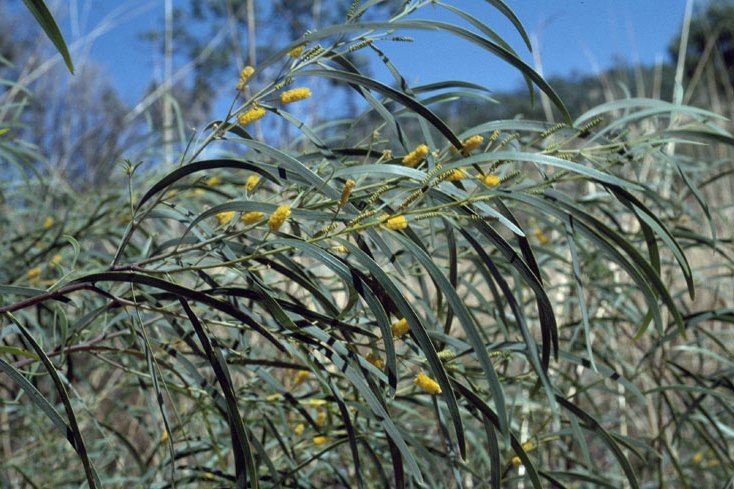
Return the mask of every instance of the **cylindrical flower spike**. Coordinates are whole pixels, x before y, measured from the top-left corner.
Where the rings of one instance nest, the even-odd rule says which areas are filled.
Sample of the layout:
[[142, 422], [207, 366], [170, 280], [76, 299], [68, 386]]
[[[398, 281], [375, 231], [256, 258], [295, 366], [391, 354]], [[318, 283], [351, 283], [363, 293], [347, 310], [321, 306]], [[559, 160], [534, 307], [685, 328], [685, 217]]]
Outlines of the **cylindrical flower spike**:
[[244, 126], [258, 120], [262, 119], [266, 114], [266, 110], [260, 107], [254, 107], [238, 116], [238, 121], [240, 125]]
[[252, 191], [257, 184], [258, 184], [261, 179], [261, 175], [253, 174], [248, 177], [245, 184], [245, 189], [246, 187], [247, 191]]
[[286, 91], [280, 94], [280, 99], [283, 104], [288, 104], [309, 98], [312, 95], [310, 89], [306, 88], [298, 88]]
[[391, 329], [394, 338], [398, 338], [402, 336], [407, 333], [410, 329], [407, 320], [403, 318], [393, 324]]
[[290, 50], [287, 54], [289, 56], [293, 58], [296, 58], [300, 57], [305, 47], [305, 45], [300, 45]]
[[495, 175], [489, 174], [488, 174], [483, 177], [481, 177], [482, 182], [489, 187], [495, 187], [499, 185], [501, 181], [499, 177]]
[[249, 66], [244, 67], [240, 74], [240, 78], [237, 87], [237, 91], [243, 91], [247, 89], [247, 82], [254, 72], [254, 67], [247, 65]]
[[226, 212], [217, 213], [215, 216], [217, 220], [219, 225], [223, 225], [227, 223], [234, 217], [235, 213], [235, 211], [230, 211]]
[[431, 395], [437, 395], [443, 393], [438, 383], [434, 380], [426, 375], [421, 371], [414, 380], [414, 384], [421, 388], [425, 392]]
[[395, 230], [401, 230], [407, 228], [408, 224], [407, 220], [405, 216], [399, 216], [388, 219], [385, 225], [388, 229]]
[[246, 212], [241, 218], [244, 224], [248, 225], [253, 224], [259, 221], [264, 218], [264, 212], [252, 211], [250, 212]]
[[403, 164], [409, 167], [416, 167], [424, 158], [430, 151], [429, 147], [424, 144], [420, 144], [415, 150], [411, 152], [402, 159]]
[[278, 231], [285, 222], [291, 213], [290, 206], [286, 205], [283, 205], [278, 207], [274, 213], [271, 216], [268, 222], [271, 231]]

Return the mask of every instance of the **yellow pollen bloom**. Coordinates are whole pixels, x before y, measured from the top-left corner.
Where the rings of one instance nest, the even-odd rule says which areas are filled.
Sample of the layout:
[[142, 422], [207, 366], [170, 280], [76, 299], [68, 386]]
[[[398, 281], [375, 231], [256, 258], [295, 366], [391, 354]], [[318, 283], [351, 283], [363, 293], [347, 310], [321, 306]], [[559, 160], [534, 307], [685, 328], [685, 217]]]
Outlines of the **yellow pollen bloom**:
[[318, 407], [323, 406], [327, 404], [327, 401], [323, 399], [307, 399], [300, 402], [302, 403], [302, 404], [309, 407]]
[[275, 402], [281, 400], [283, 396], [282, 395], [281, 393], [277, 393], [269, 395], [264, 399], [269, 402]]
[[457, 181], [467, 177], [466, 173], [461, 169], [455, 169], [449, 174], [450, 175], [444, 179], [447, 181]]
[[405, 216], [399, 216], [387, 219], [386, 226], [388, 229], [395, 230], [401, 230], [407, 228], [408, 224], [407, 220]]
[[235, 213], [235, 211], [230, 211], [226, 212], [217, 213], [215, 216], [217, 220], [219, 225], [223, 225], [227, 223], [234, 217]]
[[244, 126], [258, 120], [263, 118], [266, 114], [266, 110], [260, 107], [254, 107], [238, 116], [238, 121], [240, 125]]
[[294, 48], [290, 50], [287, 54], [289, 56], [293, 58], [299, 58], [302, 53], [305, 47], [305, 45], [301, 45], [299, 46]]
[[500, 183], [500, 178], [495, 175], [489, 174], [488, 174], [483, 177], [481, 177], [482, 182], [489, 187], [495, 187], [499, 185]]
[[162, 434], [160, 439], [160, 443], [162, 444], [166, 443], [169, 439], [169, 434], [167, 430], [164, 430]]
[[27, 277], [29, 280], [33, 280], [37, 279], [40, 275], [42, 270], [41, 267], [33, 267], [27, 271]]
[[475, 135], [463, 141], [462, 155], [468, 156], [472, 151], [476, 149], [484, 142], [484, 138], [480, 135]]
[[268, 223], [270, 230], [274, 232], [279, 230], [280, 228], [285, 222], [291, 213], [290, 206], [286, 205], [281, 205], [283, 206], [279, 206], [269, 219]]
[[212, 176], [206, 181], [206, 185], [211, 187], [219, 185], [221, 182], [221, 178], [217, 176]]
[[296, 374], [292, 388], [294, 389], [301, 385], [310, 375], [310, 372], [306, 370], [301, 370]]
[[424, 374], [425, 373], [420, 372], [414, 380], [414, 384], [421, 388], [425, 392], [431, 395], [437, 395], [443, 393], [438, 383], [434, 380]]
[[371, 353], [369, 353], [366, 358], [366, 360], [377, 368], [379, 369], [383, 369], [384, 367], [384, 361], [378, 356]]
[[253, 211], [251, 212], [246, 212], [241, 218], [245, 225], [249, 225], [259, 221], [264, 217], [264, 212]]
[[246, 84], [249, 79], [255, 71], [253, 67], [248, 65], [242, 70], [240, 74], [240, 78], [237, 87], [237, 91], [243, 91], [247, 89], [247, 85]]
[[514, 456], [511, 460], [511, 464], [515, 467], [519, 467], [522, 463], [521, 459], [518, 456]]
[[51, 228], [55, 222], [53, 217], [49, 216], [45, 218], [43, 224], [43, 228], [47, 230]]
[[327, 419], [327, 415], [326, 411], [321, 410], [317, 415], [315, 421], [316, 426], [321, 427], [325, 425]]
[[535, 444], [531, 441], [527, 441], [521, 445], [524, 451], [530, 451], [534, 449], [535, 448]]
[[536, 228], [534, 231], [534, 235], [536, 239], [540, 245], [544, 245], [548, 244], [550, 240], [549, 239], [543, 232], [540, 228]]
[[398, 338], [402, 336], [407, 333], [410, 329], [407, 320], [403, 318], [393, 324], [391, 329], [394, 338]]
[[313, 443], [316, 445], [321, 445], [329, 442], [330, 441], [329, 437], [323, 436], [318, 436], [313, 438]]
[[259, 175], [254, 174], [249, 176], [246, 181], [245, 187], [247, 191], [252, 191], [257, 184], [258, 184], [261, 179], [261, 176]]
[[306, 88], [298, 88], [286, 91], [280, 94], [280, 99], [283, 104], [288, 104], [306, 99], [312, 96], [310, 89]]
[[424, 144], [420, 144], [415, 150], [411, 152], [402, 159], [403, 164], [409, 167], [416, 167], [424, 158], [430, 151], [429, 147]]
[[700, 464], [703, 460], [703, 454], [700, 452], [696, 452], [692, 458], [692, 461], [697, 464]]
[[300, 436], [304, 431], [305, 429], [305, 425], [302, 423], [300, 423], [293, 428], [293, 432], [296, 436]]
[[62, 256], [59, 254], [55, 254], [50, 261], [50, 263], [57, 264], [59, 264], [62, 260]]
[[333, 247], [331, 248], [337, 252], [349, 254], [349, 250], [346, 246], [342, 245], [337, 245]]

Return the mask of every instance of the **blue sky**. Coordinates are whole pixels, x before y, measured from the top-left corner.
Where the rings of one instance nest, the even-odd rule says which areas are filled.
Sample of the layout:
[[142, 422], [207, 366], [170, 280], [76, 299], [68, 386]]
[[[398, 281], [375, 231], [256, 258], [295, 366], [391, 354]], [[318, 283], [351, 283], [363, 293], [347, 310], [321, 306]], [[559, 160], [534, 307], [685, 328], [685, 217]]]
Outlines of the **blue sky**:
[[[545, 77], [573, 73], [592, 74], [613, 64], [615, 58], [651, 64], [660, 59], [665, 60], [667, 43], [679, 32], [687, 0], [505, 0], [538, 43]], [[69, 0], [69, 13], [59, 22], [70, 42], [91, 31], [123, 12], [127, 12], [121, 20], [110, 22], [109, 28], [84, 49], [74, 53], [77, 58], [88, 52], [92, 60], [101, 65], [109, 78], [122, 94], [123, 99], [131, 103], [140, 98], [151, 79], [160, 77], [162, 55], [151, 51], [151, 45], [138, 40], [138, 32], [160, 27], [164, 12], [164, 2], [160, 0], [128, 0], [119, 2], [104, 0]], [[521, 85], [520, 78], [515, 70], [480, 49], [444, 35], [411, 32], [417, 43], [384, 43], [382, 47], [410, 82], [425, 83], [448, 79], [468, 79], [494, 90], [514, 89]], [[525, 61], [532, 64], [533, 60], [510, 23], [486, 2], [479, 0], [444, 0], [459, 8], [473, 11], [478, 18], [493, 28], [514, 47]], [[430, 7], [420, 11], [417, 17], [460, 22], [442, 9]], [[174, 0], [174, 5], [187, 6], [189, 0]], [[387, 78], [385, 71], [377, 68], [378, 76]]]

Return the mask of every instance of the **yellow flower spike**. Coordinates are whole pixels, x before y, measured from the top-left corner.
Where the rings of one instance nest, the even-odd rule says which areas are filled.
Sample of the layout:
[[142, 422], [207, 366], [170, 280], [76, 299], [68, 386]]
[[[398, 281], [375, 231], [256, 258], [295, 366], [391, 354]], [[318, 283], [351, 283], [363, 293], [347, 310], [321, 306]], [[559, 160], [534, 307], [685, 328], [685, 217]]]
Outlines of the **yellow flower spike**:
[[521, 459], [517, 456], [514, 456], [511, 460], [511, 462], [512, 466], [517, 467], [518, 467], [523, 464], [522, 463]]
[[245, 184], [245, 187], [247, 191], [252, 191], [259, 182], [261, 180], [261, 176], [256, 174], [253, 174], [248, 177]]
[[346, 246], [342, 245], [337, 245], [331, 248], [333, 249], [333, 250], [338, 252], [347, 254], [350, 253], [348, 248]]
[[301, 436], [305, 429], [305, 425], [302, 423], [300, 423], [293, 428], [293, 433], [297, 436]]
[[59, 254], [57, 254], [53, 256], [49, 263], [55, 264], [58, 265], [62, 260], [62, 256]]
[[321, 427], [325, 425], [327, 420], [327, 415], [326, 411], [322, 410], [318, 412], [318, 413], [315, 420], [315, 423], [317, 427]]
[[543, 232], [540, 228], [536, 228], [534, 231], [534, 235], [536, 239], [540, 245], [544, 245], [548, 244], [550, 240], [549, 239]]
[[296, 58], [300, 57], [305, 47], [305, 45], [300, 45], [290, 50], [287, 54], [289, 56], [293, 58]]
[[261, 119], [266, 115], [266, 110], [260, 107], [254, 107], [238, 116], [238, 121], [240, 125], [244, 126]]
[[481, 177], [481, 181], [490, 188], [498, 186], [500, 183], [500, 179], [497, 175], [488, 174], [483, 177]]
[[301, 401], [301, 405], [302, 404], [309, 407], [318, 407], [323, 406], [327, 404], [327, 401], [323, 399], [308, 399]]
[[447, 181], [458, 181], [467, 177], [467, 175], [463, 169], [453, 169], [449, 176], [444, 179]]
[[220, 184], [222, 180], [219, 176], [213, 176], [208, 179], [205, 182], [207, 186], [212, 187], [216, 186]]
[[387, 219], [386, 226], [388, 229], [395, 230], [401, 230], [407, 228], [408, 224], [407, 220], [405, 216], [399, 216]]
[[288, 104], [303, 100], [309, 98], [312, 94], [309, 88], [297, 88], [290, 90], [286, 91], [280, 94], [280, 101], [284, 104]]
[[414, 380], [414, 384], [416, 385], [426, 393], [432, 395], [437, 395], [443, 393], [438, 383], [434, 380], [426, 375], [421, 371]]
[[467, 156], [478, 147], [484, 142], [484, 138], [480, 135], [475, 135], [463, 141], [462, 155]]
[[351, 179], [347, 179], [343, 188], [338, 207], [341, 208], [345, 206], [351, 194], [352, 190], [357, 183]]
[[290, 206], [286, 205], [280, 205], [276, 210], [269, 219], [268, 223], [270, 230], [274, 232], [278, 231], [285, 222], [291, 213]]
[[45, 218], [43, 222], [43, 228], [46, 230], [50, 229], [53, 226], [54, 222], [55, 222], [53, 217], [49, 216]]
[[391, 329], [394, 338], [399, 338], [406, 334], [410, 329], [407, 320], [403, 318], [393, 324]]
[[703, 455], [701, 452], [697, 452], [693, 455], [692, 459], [693, 463], [698, 464], [700, 464], [703, 460]]
[[235, 214], [235, 211], [229, 211], [225, 212], [221, 212], [216, 214], [215, 217], [217, 220], [219, 225], [223, 225], [231, 221]]
[[241, 219], [245, 225], [249, 225], [258, 222], [264, 218], [264, 212], [252, 211], [244, 213]]
[[313, 438], [313, 443], [316, 445], [321, 445], [329, 442], [330, 441], [329, 437], [323, 436], [318, 436]]
[[371, 353], [368, 353], [366, 360], [374, 366], [380, 370], [384, 368], [384, 362], [382, 358], [378, 356]]
[[247, 85], [246, 84], [249, 79], [255, 71], [253, 67], [248, 65], [244, 67], [240, 74], [240, 78], [237, 87], [237, 91], [243, 91], [247, 89]]
[[301, 370], [296, 374], [292, 388], [293, 389], [297, 388], [299, 386], [304, 382], [307, 380], [310, 375], [310, 372], [306, 370]]
[[164, 430], [161, 436], [160, 440], [160, 444], [165, 444], [169, 439], [169, 434], [167, 430]]
[[531, 441], [527, 441], [522, 444], [522, 447], [525, 452], [533, 450], [535, 448], [535, 444]]
[[28, 280], [32, 281], [37, 279], [40, 275], [42, 270], [41, 267], [36, 266], [28, 270], [26, 275]]
[[413, 151], [404, 157], [402, 161], [404, 165], [412, 168], [417, 166], [425, 157], [430, 151], [429, 147], [425, 144], [421, 144]]
[[201, 188], [197, 188], [193, 190], [193, 196], [199, 196], [205, 194], [205, 190]]

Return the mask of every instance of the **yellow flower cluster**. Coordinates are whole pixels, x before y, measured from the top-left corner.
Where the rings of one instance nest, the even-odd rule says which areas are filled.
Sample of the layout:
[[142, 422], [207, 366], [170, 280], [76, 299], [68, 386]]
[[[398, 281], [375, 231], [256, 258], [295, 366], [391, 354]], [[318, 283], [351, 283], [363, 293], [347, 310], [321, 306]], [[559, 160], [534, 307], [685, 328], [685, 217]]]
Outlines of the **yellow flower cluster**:
[[289, 56], [293, 58], [299, 58], [302, 53], [305, 47], [305, 45], [301, 45], [299, 46], [294, 48], [290, 50], [287, 54]]
[[238, 116], [238, 121], [240, 125], [244, 126], [258, 120], [262, 119], [266, 114], [266, 110], [260, 107], [254, 107]]
[[407, 333], [410, 329], [407, 320], [403, 318], [393, 324], [391, 329], [394, 338], [398, 338], [402, 336]]
[[395, 230], [401, 230], [407, 228], [408, 224], [407, 220], [405, 216], [399, 216], [388, 219], [385, 225], [388, 229]]
[[235, 214], [235, 211], [229, 211], [225, 212], [221, 212], [216, 214], [215, 217], [217, 220], [219, 225], [223, 225], [231, 221]]
[[291, 213], [290, 206], [286, 205], [281, 205], [283, 206], [279, 206], [269, 219], [268, 223], [270, 230], [274, 232], [279, 230], [280, 228], [285, 222]]
[[258, 184], [261, 179], [261, 175], [253, 174], [248, 177], [245, 184], [245, 187], [247, 191], [252, 191], [257, 184]]
[[212, 176], [205, 182], [207, 186], [212, 187], [219, 185], [221, 182], [221, 178], [218, 176]]
[[49, 216], [44, 219], [43, 226], [44, 229], [47, 230], [51, 228], [55, 222], [53, 217]]
[[[522, 447], [525, 452], [529, 451], [534, 449], [535, 447], [534, 443], [531, 441], [526, 441], [526, 442], [522, 444]], [[515, 456], [511, 459], [511, 464], [515, 467], [521, 466], [522, 462], [520, 458], [521, 457]]]
[[443, 393], [438, 383], [434, 380], [426, 375], [421, 371], [414, 380], [414, 384], [416, 385], [425, 392], [431, 395], [437, 395]]
[[467, 177], [467, 176], [464, 170], [460, 169], [455, 169], [453, 170], [452, 170], [448, 177], [445, 178], [446, 181], [458, 181], [462, 179]]
[[481, 177], [481, 181], [490, 188], [498, 186], [501, 182], [499, 177], [495, 175], [489, 174], [488, 174], [483, 177]]
[[382, 358], [378, 356], [371, 353], [368, 353], [367, 357], [366, 355], [366, 360], [374, 366], [379, 369], [383, 369], [385, 364]]
[[327, 415], [326, 411], [322, 410], [320, 410], [317, 415], [314, 421], [317, 427], [323, 427], [326, 423], [327, 419]]
[[62, 259], [62, 256], [59, 254], [55, 254], [50, 261], [50, 263], [55, 264], [57, 265], [61, 263]]
[[310, 376], [310, 372], [306, 370], [301, 370], [296, 374], [292, 388], [293, 389], [297, 388], [299, 386]]
[[321, 445], [329, 442], [330, 441], [329, 437], [323, 436], [318, 436], [313, 438], [313, 443], [316, 445]]
[[247, 212], [243, 214], [242, 218], [241, 218], [244, 224], [249, 225], [255, 223], [259, 221], [264, 217], [264, 212], [252, 211], [251, 212]]
[[237, 87], [237, 91], [243, 91], [247, 89], [247, 82], [254, 72], [255, 71], [253, 67], [248, 65], [249, 66], [244, 67], [240, 74], [240, 78]]
[[302, 423], [300, 423], [293, 428], [293, 432], [296, 436], [300, 436], [304, 431], [305, 429], [305, 425]]
[[36, 266], [28, 270], [26, 275], [28, 279], [28, 280], [33, 281], [37, 279], [40, 275], [42, 270], [41, 267]]
[[550, 240], [540, 228], [536, 228], [534, 231], [534, 235], [539, 244], [543, 246], [549, 243]]
[[411, 152], [402, 159], [403, 164], [409, 167], [416, 167], [424, 158], [428, 154], [430, 150], [428, 146], [424, 144], [422, 144], [417, 147]]
[[467, 156], [478, 147], [484, 142], [484, 138], [480, 135], [475, 135], [463, 141], [462, 155]]
[[288, 104], [306, 99], [312, 95], [310, 89], [306, 88], [298, 88], [286, 91], [280, 94], [280, 99], [283, 104]]

